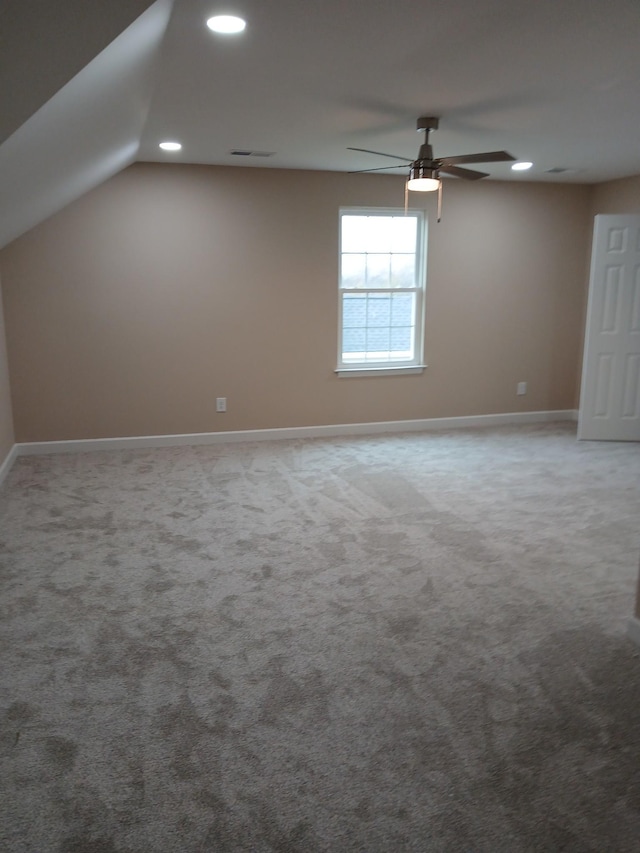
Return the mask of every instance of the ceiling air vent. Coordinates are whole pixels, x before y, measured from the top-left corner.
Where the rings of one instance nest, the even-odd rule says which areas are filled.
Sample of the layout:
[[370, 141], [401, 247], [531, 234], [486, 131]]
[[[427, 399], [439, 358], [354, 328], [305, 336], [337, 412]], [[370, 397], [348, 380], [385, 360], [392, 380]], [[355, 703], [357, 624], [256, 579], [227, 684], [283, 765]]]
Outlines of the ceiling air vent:
[[549, 174], [562, 174], [562, 173], [574, 171], [574, 170], [568, 168], [562, 167], [555, 167], [544, 171]]
[[264, 158], [273, 156], [275, 152], [260, 151], [245, 149], [234, 149], [230, 151], [231, 155], [247, 157], [260, 157]]

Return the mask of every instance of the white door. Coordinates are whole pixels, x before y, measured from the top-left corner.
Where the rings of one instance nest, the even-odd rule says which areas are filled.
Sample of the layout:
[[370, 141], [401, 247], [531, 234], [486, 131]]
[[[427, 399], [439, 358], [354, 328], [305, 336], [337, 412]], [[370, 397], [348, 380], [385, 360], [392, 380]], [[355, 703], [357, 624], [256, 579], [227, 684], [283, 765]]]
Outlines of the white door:
[[595, 219], [586, 332], [578, 429], [578, 438], [622, 441], [640, 441], [640, 216], [622, 215], [597, 215]]

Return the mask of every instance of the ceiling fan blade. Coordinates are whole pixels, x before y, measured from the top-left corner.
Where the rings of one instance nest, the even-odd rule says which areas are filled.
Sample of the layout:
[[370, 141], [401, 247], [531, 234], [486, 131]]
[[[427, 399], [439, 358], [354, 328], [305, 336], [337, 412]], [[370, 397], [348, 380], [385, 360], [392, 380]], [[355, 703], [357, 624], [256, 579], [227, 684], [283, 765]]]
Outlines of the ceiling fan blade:
[[458, 167], [446, 164], [444, 164], [439, 167], [439, 171], [461, 178], [468, 180], [477, 180], [488, 176], [488, 173]]
[[443, 164], [449, 164], [503, 162], [510, 162], [517, 159], [505, 151], [494, 151], [481, 153], [438, 158]]
[[405, 169], [408, 167], [403, 164], [374, 168], [370, 169], [354, 170], [348, 172], [348, 174], [356, 174], [366, 172], [374, 172], [383, 170], [396, 169]]
[[372, 154], [382, 156], [389, 157], [395, 159], [401, 160], [405, 162], [409, 163], [413, 162], [412, 158], [408, 158], [367, 149], [357, 148], [351, 147], [347, 147], [347, 150], [349, 150]]

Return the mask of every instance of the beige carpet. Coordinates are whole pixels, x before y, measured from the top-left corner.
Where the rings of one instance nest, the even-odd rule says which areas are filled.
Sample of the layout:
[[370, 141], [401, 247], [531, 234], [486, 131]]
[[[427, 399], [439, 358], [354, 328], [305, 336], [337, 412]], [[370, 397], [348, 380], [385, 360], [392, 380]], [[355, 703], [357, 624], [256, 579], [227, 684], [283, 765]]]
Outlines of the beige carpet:
[[640, 652], [624, 634], [631, 613], [640, 551], [640, 444], [578, 443], [569, 424], [535, 427], [19, 458], [0, 493], [1, 692], [0, 850], [17, 853], [193, 853], [197, 851], [419, 853], [637, 852], [640, 848]]

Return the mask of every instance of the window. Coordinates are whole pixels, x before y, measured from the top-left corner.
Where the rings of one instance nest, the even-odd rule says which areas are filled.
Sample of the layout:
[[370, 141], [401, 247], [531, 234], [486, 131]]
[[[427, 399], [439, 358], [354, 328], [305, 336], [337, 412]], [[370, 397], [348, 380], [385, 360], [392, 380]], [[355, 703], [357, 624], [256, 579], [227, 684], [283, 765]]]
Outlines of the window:
[[422, 212], [394, 210], [364, 210], [342, 209], [340, 213], [340, 312], [338, 373], [383, 371], [422, 368], [422, 331], [423, 319], [425, 222]]

